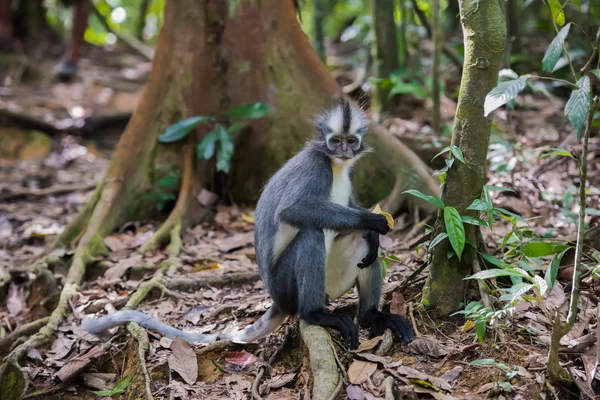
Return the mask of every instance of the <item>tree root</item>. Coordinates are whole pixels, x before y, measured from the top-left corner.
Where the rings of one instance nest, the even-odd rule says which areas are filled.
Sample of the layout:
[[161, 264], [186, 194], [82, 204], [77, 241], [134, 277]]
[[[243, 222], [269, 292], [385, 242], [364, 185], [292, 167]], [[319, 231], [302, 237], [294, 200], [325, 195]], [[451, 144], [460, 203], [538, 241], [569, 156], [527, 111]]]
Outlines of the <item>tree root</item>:
[[[175, 206], [167, 219], [163, 224], [145, 244], [140, 248], [140, 252], [143, 253], [153, 250], [165, 244], [169, 243], [168, 252], [169, 256], [176, 257], [180, 253], [182, 245], [180, 237], [182, 228], [186, 228], [184, 222], [189, 222], [188, 214], [191, 210], [193, 202], [193, 196], [195, 192], [194, 177], [194, 160], [195, 148], [189, 143], [185, 145], [182, 178], [177, 201]], [[207, 209], [201, 208], [192, 211], [198, 211], [193, 213], [195, 219], [202, 219]]]
[[319, 326], [306, 324], [304, 321], [300, 321], [300, 332], [305, 344], [308, 349], [313, 379], [313, 383], [312, 400], [326, 400], [335, 398], [342, 386], [342, 380], [338, 369], [330, 335], [325, 328]]
[[127, 327], [128, 331], [131, 333], [133, 338], [137, 341], [138, 345], [138, 356], [139, 366], [144, 379], [145, 387], [146, 400], [154, 400], [152, 393], [151, 386], [151, 378], [148, 371], [146, 364], [146, 355], [149, 349], [149, 339], [146, 330], [141, 327], [135, 323], [129, 323]]
[[291, 331], [290, 327], [286, 326], [283, 338], [281, 344], [277, 347], [273, 353], [267, 361], [267, 365], [261, 366], [252, 385], [252, 395], [255, 400], [262, 400], [263, 398], [260, 393], [260, 385], [266, 374], [268, 369], [270, 368], [279, 354], [284, 348], [289, 338]]
[[432, 178], [430, 170], [422, 160], [403, 143], [391, 134], [383, 125], [377, 124], [371, 124], [371, 130], [377, 137], [379, 141], [372, 141], [375, 150], [379, 155], [387, 160], [386, 166], [395, 172], [395, 183], [393, 189], [386, 198], [381, 201], [381, 208], [392, 214], [398, 213], [403, 203], [410, 198], [419, 208], [431, 213], [436, 212], [436, 207], [429, 203], [416, 199], [411, 198], [402, 192], [414, 186], [413, 179], [420, 183], [420, 190], [424, 193], [441, 197], [441, 192], [439, 186], [436, 181]]
[[84, 191], [94, 189], [97, 185], [97, 183], [75, 183], [77, 184], [57, 185], [42, 189], [36, 189], [22, 188], [22, 189], [0, 194], [0, 201], [15, 200], [24, 197], [42, 197], [54, 195], [58, 195], [78, 191]]
[[191, 292], [197, 291], [202, 288], [209, 287], [219, 287], [237, 284], [250, 283], [260, 280], [260, 275], [256, 272], [238, 272], [230, 274], [199, 276], [195, 278], [181, 278], [171, 279], [166, 282], [167, 289]]
[[8, 350], [15, 341], [21, 338], [29, 335], [38, 331], [42, 327], [48, 324], [50, 317], [45, 317], [40, 319], [30, 322], [26, 324], [22, 325], [5, 337], [0, 340], [0, 351]]

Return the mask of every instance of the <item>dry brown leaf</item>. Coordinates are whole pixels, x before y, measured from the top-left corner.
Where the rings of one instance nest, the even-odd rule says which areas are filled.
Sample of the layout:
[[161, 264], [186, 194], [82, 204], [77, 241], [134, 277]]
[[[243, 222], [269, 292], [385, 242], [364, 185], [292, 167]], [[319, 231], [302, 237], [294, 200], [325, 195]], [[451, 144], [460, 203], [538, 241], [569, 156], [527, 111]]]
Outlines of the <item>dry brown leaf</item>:
[[545, 305], [548, 310], [554, 310], [555, 308], [559, 308], [565, 302], [566, 298], [563, 286], [557, 280], [545, 301]]
[[175, 338], [171, 344], [171, 353], [168, 358], [168, 364], [170, 368], [181, 376], [185, 382], [191, 385], [196, 382], [198, 375], [198, 367], [197, 356], [196, 354], [189, 344], [180, 338]]
[[406, 351], [415, 354], [421, 354], [436, 358], [439, 358], [447, 355], [451, 352], [451, 348], [433, 339], [425, 337], [419, 337], [410, 342], [406, 347]]
[[454, 368], [446, 372], [442, 375], [439, 377], [449, 383], [453, 382], [459, 375], [463, 370], [464, 368], [461, 366], [455, 366]]
[[394, 314], [397, 314], [405, 318], [406, 318], [406, 305], [405, 300], [402, 293], [398, 290], [393, 292], [392, 296], [392, 300], [390, 306], [390, 312]]
[[185, 320], [189, 322], [193, 325], [197, 325], [200, 320], [201, 317], [200, 313], [197, 308], [193, 308], [190, 312], [185, 315]]
[[348, 376], [350, 383], [357, 385], [364, 383], [377, 369], [377, 364], [358, 360], [353, 360], [353, 361], [348, 370]]
[[252, 244], [254, 241], [254, 232], [245, 232], [247, 233], [236, 234], [232, 236], [228, 237], [224, 239], [218, 239], [214, 241], [220, 251], [226, 252]]
[[254, 355], [247, 352], [243, 351], [241, 352], [233, 352], [229, 353], [225, 356], [225, 360], [229, 363], [237, 365], [244, 367], [251, 365], [257, 362], [258, 358]]
[[272, 377], [268, 382], [267, 380], [267, 384], [270, 388], [275, 389], [276, 389], [284, 386], [295, 379], [296, 373], [285, 373], [287, 374], [279, 375]]
[[63, 336], [59, 336], [53, 343], [51, 349], [47, 354], [53, 354], [47, 358], [55, 360], [60, 360], [67, 356], [71, 350], [75, 342], [75, 339], [69, 339]]
[[348, 397], [349, 400], [366, 400], [365, 393], [362, 387], [357, 385], [348, 385], [346, 388], [346, 393]]
[[352, 351], [356, 353], [357, 353], [373, 349], [375, 347], [382, 341], [383, 337], [384, 336], [376, 336], [378, 337], [371, 338], [371, 339], [360, 344], [358, 348], [355, 350]]
[[427, 381], [441, 389], [448, 391], [452, 391], [452, 387], [444, 380], [440, 378], [433, 376], [427, 374], [410, 367], [405, 366], [401, 366], [396, 370], [399, 374], [408, 378], [412, 378], [420, 380]]
[[25, 302], [22, 290], [21, 290], [13, 283], [10, 287], [9, 295], [6, 303], [8, 311], [10, 316], [15, 316], [19, 314], [25, 307]]
[[63, 382], [67, 382], [71, 380], [75, 377], [96, 359], [102, 356], [106, 352], [101, 345], [96, 345], [83, 354], [78, 355], [70, 360], [62, 366], [60, 370], [56, 373], [56, 377], [60, 379]]
[[266, 400], [290, 400], [294, 399], [293, 393], [290, 389], [284, 388], [283, 389], [273, 392], [270, 393], [266, 398]]
[[108, 236], [104, 238], [104, 243], [112, 252], [126, 249], [127, 247], [123, 240], [115, 235], [111, 236]]
[[109, 280], [121, 278], [131, 267], [142, 264], [142, 254], [135, 254], [131, 256], [131, 257], [119, 260], [116, 264], [105, 271], [104, 277]]

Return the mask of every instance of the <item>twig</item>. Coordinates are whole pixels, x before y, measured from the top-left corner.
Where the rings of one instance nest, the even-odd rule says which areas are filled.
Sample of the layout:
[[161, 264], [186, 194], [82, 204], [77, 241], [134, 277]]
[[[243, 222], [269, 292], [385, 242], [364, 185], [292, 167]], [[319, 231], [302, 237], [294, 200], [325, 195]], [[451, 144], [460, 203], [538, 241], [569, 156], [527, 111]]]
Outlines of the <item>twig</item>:
[[214, 275], [203, 274], [193, 278], [187, 278], [171, 279], [166, 282], [166, 288], [173, 290], [178, 290], [192, 292], [205, 287], [219, 287], [238, 284], [251, 283], [260, 279], [258, 272], [238, 272], [236, 273], [226, 274], [214, 276]]
[[414, 315], [412, 304], [411, 302], [409, 305], [409, 317], [411, 321], [412, 325], [415, 334], [415, 338], [416, 337], [422, 336], [421, 335], [418, 330], [417, 325], [415, 320]]
[[93, 183], [80, 183], [64, 185], [57, 185], [42, 189], [32, 189], [28, 188], [18, 189], [10, 192], [0, 193], [0, 200], [6, 201], [9, 200], [13, 200], [24, 197], [42, 197], [54, 195], [58, 195], [78, 191], [86, 191], [94, 189], [97, 185], [97, 181]]
[[404, 292], [404, 291], [415, 277], [421, 273], [428, 265], [426, 262], [414, 271], [406, 278], [404, 282], [400, 288], [400, 292]]
[[[259, 392], [259, 388], [262, 381], [268, 369], [266, 365], [262, 365], [260, 368], [252, 385], [252, 395], [255, 400], [262, 400], [262, 397]], [[272, 354], [267, 361], [267, 366], [271, 367], [279, 353], [283, 350], [289, 338], [291, 331], [290, 327], [286, 326], [282, 342], [275, 350]]]
[[137, 53], [149, 61], [153, 61], [154, 50], [140, 41], [134, 37], [127, 35], [122, 34], [111, 27], [107, 21], [107, 17], [102, 14], [92, 2], [90, 2], [92, 5], [92, 11], [97, 18], [107, 31], [114, 34], [117, 38], [128, 46]]
[[129, 323], [127, 328], [137, 342], [138, 344], [138, 360], [141, 372], [144, 378], [145, 385], [146, 399], [149, 400], [154, 400], [152, 393], [151, 384], [151, 378], [148, 371], [146, 364], [146, 355], [148, 351], [149, 347], [149, 340], [148, 335], [145, 329], [134, 323]]
[[[483, 303], [486, 308], [491, 308], [491, 302], [484, 284], [481, 279], [477, 279], [477, 281], [480, 293], [481, 298]], [[478, 260], [477, 257], [474, 257], [472, 265], [473, 273], [477, 273], [481, 272], [481, 268]]]
[[[432, 29], [427, 18], [421, 9], [420, 9], [416, 0], [412, 0], [413, 8], [422, 25], [424, 26], [427, 32], [429, 38], [433, 38]], [[460, 58], [448, 44], [444, 43], [442, 49], [442, 50], [448, 57], [459, 71], [461, 71], [463, 67], [463, 62]]]
[[386, 356], [389, 352], [391, 349], [393, 345], [393, 335], [390, 329], [385, 329], [381, 344], [379, 346], [375, 352], [376, 355], [381, 356]]
[[580, 293], [581, 268], [584, 244], [585, 216], [585, 212], [587, 200], [586, 188], [588, 144], [593, 118], [594, 111], [597, 105], [600, 101], [597, 95], [590, 103], [588, 113], [588, 118], [582, 141], [583, 146], [581, 158], [579, 160], [580, 185], [579, 189], [580, 207], [578, 218], [578, 226], [571, 294], [569, 309], [566, 323], [563, 324], [560, 319], [560, 313], [555, 310], [551, 337], [550, 348], [548, 354], [548, 374], [551, 380], [558, 382], [571, 383], [573, 379], [569, 372], [559, 362], [559, 354], [560, 341], [572, 328], [575, 322], [577, 315], [577, 305]]
[[9, 334], [5, 337], [0, 340], [0, 350], [6, 350], [18, 339], [29, 335], [38, 331], [39, 329], [47, 324], [49, 320], [49, 317], [45, 317], [22, 325]]
[[388, 376], [385, 380], [384, 382], [385, 386], [385, 400], [395, 400], [395, 397], [393, 391], [394, 382], [394, 378], [392, 376]]

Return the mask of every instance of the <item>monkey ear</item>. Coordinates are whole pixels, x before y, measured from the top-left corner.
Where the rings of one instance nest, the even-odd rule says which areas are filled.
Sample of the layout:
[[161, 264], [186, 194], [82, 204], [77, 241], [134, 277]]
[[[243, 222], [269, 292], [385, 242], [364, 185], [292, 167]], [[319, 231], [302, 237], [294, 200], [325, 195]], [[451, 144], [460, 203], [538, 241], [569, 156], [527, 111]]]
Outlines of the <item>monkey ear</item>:
[[325, 115], [319, 115], [313, 122], [313, 124], [319, 133], [324, 137], [332, 133], [332, 128], [328, 125], [327, 120], [327, 116]]

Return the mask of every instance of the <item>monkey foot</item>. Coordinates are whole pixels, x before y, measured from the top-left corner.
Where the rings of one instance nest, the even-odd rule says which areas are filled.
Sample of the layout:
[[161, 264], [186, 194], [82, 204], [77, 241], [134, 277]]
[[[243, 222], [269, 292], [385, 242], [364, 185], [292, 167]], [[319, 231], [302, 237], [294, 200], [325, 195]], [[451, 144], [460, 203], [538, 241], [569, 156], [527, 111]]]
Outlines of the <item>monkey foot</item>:
[[302, 317], [303, 320], [309, 324], [319, 325], [325, 327], [331, 328], [339, 331], [344, 339], [350, 341], [350, 349], [356, 349], [358, 346], [358, 329], [349, 315], [331, 313], [323, 310], [318, 311], [312, 312]]
[[362, 318], [362, 321], [365, 327], [369, 327], [372, 335], [374, 337], [382, 335], [386, 329], [390, 329], [397, 338], [405, 342], [411, 342], [414, 338], [413, 330], [407, 320], [399, 315], [379, 311], [373, 307], [365, 313]]

